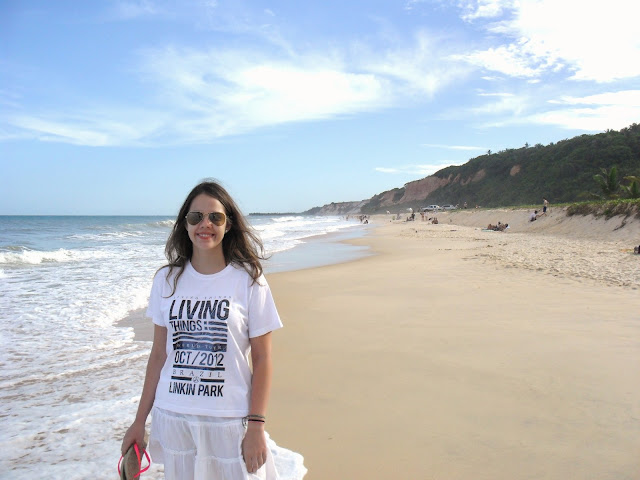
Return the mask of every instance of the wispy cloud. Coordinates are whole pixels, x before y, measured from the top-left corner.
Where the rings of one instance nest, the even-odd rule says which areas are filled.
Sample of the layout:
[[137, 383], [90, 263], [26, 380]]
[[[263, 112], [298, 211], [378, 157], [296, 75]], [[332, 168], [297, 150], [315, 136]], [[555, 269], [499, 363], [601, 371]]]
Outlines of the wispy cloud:
[[479, 94], [483, 98], [487, 98], [488, 101], [479, 105], [468, 108], [467, 111], [476, 116], [492, 117], [499, 116], [508, 116], [514, 118], [518, 118], [539, 104], [539, 100], [537, 101], [528, 94], [503, 94], [495, 95]]
[[534, 123], [559, 126], [565, 128], [579, 129], [587, 131], [601, 131], [607, 129], [621, 129], [633, 123], [637, 123], [640, 118], [640, 90], [629, 90], [618, 92], [611, 92], [582, 97], [565, 97], [549, 102], [553, 107], [544, 112], [538, 113], [527, 117], [527, 121]]
[[471, 146], [460, 146], [454, 145], [434, 144], [422, 144], [422, 146], [433, 148], [445, 149], [461, 151], [470, 151], [483, 150], [487, 150], [487, 147]]
[[472, 0], [459, 2], [463, 12], [461, 16], [465, 21], [472, 22], [478, 19], [492, 19], [501, 16], [505, 10], [513, 7], [513, 0]]
[[146, 79], [159, 91], [163, 101], [168, 103], [174, 112], [179, 128], [188, 126], [183, 133], [190, 132], [196, 141], [239, 133], [264, 126], [321, 119], [373, 110], [389, 104], [390, 98], [389, 86], [384, 79], [367, 72], [353, 73], [346, 70], [339, 60], [311, 55], [294, 58], [275, 58], [263, 53], [244, 51], [202, 51], [168, 48], [147, 52], [143, 68]]
[[429, 0], [407, 0], [405, 3], [404, 9], [408, 11], [410, 11], [414, 9], [417, 5], [427, 2]]
[[456, 80], [464, 77], [470, 73], [470, 69], [456, 55], [450, 54], [454, 47], [447, 45], [447, 40], [423, 31], [417, 31], [413, 37], [413, 42], [408, 46], [388, 47], [381, 53], [377, 48], [361, 46], [352, 50], [352, 64], [354, 69], [366, 71], [379, 77], [389, 79], [395, 90], [394, 95], [401, 98], [411, 97], [418, 95], [428, 99]]
[[113, 15], [120, 20], [133, 20], [142, 17], [157, 15], [161, 10], [154, 2], [147, 0], [140, 0], [136, 1], [132, 0], [122, 0], [115, 3], [113, 7]]
[[61, 116], [57, 113], [43, 113], [37, 116], [21, 115], [16, 115], [9, 117], [9, 123], [23, 130], [20, 134], [12, 131], [11, 135], [16, 138], [26, 138], [25, 132], [30, 132], [30, 136], [42, 141], [58, 142], [76, 145], [94, 146], [139, 145], [144, 144], [143, 140], [159, 130], [163, 121], [162, 114], [129, 110], [126, 114], [122, 111], [115, 112], [106, 110], [101, 113], [94, 109], [90, 112], [85, 112]]
[[637, 123], [640, 118], [640, 90], [627, 90], [616, 92], [609, 92], [581, 97], [565, 96], [544, 101], [526, 95], [507, 97], [502, 97], [496, 102], [490, 102], [482, 106], [469, 109], [469, 113], [484, 119], [481, 124], [486, 128], [491, 127], [495, 128], [511, 125], [551, 125], [571, 130], [598, 131], [603, 131], [607, 129], [620, 129], [628, 126], [633, 123]]
[[387, 174], [398, 174], [416, 176], [420, 176], [422, 177], [431, 175], [444, 168], [454, 165], [459, 164], [459, 162], [447, 162], [449, 163], [431, 164], [407, 165], [392, 167], [376, 167], [374, 171]]
[[484, 97], [502, 97], [507, 98], [514, 97], [513, 93], [500, 92], [496, 92], [490, 93], [481, 92], [477, 94], [479, 95], [477, 96]]
[[549, 103], [576, 105], [587, 105], [610, 106], [626, 106], [636, 108], [640, 108], [640, 90], [624, 90], [626, 91], [609, 92], [582, 97], [565, 96], [558, 100]]
[[542, 74], [548, 67], [548, 65], [543, 57], [538, 57], [534, 56], [518, 45], [511, 44], [485, 50], [472, 52], [465, 54], [455, 55], [454, 58], [462, 60], [476, 66], [512, 77], [529, 78], [536, 77]]

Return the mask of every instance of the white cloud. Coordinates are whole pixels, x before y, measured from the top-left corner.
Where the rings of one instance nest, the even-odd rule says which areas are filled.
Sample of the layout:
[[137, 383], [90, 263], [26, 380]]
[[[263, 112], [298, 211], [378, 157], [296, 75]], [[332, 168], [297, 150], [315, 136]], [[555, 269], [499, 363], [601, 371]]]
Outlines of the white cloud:
[[606, 2], [585, 2], [578, 0], [540, 0], [523, 2], [510, 28], [522, 36], [530, 39], [530, 50], [537, 55], [561, 58], [570, 63], [575, 70], [574, 78], [581, 80], [593, 80], [603, 82], [640, 75], [640, 37], [637, 33], [637, 19], [640, 9], [638, 4], [624, 0], [610, 0]]
[[575, 80], [606, 82], [640, 76], [640, 37], [637, 33], [637, 19], [640, 12], [640, 4], [624, 0], [612, 0], [605, 2], [586, 2], [579, 0], [483, 0], [476, 2], [468, 2], [462, 6], [462, 18], [468, 21], [477, 20], [490, 20], [485, 26], [490, 34], [496, 35], [498, 44], [462, 56], [474, 65], [480, 65], [487, 69], [518, 77], [531, 77], [568, 68]]

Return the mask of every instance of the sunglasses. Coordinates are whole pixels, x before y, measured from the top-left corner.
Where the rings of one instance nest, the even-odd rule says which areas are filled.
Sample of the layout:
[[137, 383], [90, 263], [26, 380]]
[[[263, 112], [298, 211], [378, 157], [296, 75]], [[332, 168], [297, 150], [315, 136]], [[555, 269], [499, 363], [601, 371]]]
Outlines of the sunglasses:
[[[196, 211], [192, 211], [187, 214], [185, 218], [188, 223], [193, 226], [198, 225], [204, 219], [205, 215], [203, 212]], [[221, 226], [225, 224], [226, 220], [226, 215], [221, 212], [211, 212], [207, 214], [210, 222], [217, 226]]]

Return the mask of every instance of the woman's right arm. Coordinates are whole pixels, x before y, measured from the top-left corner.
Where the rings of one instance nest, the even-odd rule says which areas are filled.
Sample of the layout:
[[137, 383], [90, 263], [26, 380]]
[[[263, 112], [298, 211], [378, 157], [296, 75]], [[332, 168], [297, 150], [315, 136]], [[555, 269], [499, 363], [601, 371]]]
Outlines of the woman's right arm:
[[160, 374], [167, 357], [166, 350], [167, 329], [158, 325], [154, 325], [154, 339], [147, 366], [144, 384], [135, 420], [126, 433], [123, 440], [121, 448], [123, 455], [134, 442], [140, 446], [144, 445], [145, 428], [146, 420], [152, 408], [154, 402], [156, 390], [159, 380]]

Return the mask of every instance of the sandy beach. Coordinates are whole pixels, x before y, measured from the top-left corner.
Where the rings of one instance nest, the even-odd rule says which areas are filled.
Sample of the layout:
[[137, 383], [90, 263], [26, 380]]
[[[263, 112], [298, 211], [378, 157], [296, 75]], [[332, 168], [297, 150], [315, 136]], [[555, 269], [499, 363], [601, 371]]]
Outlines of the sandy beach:
[[[371, 235], [351, 241], [371, 248], [375, 255], [342, 264], [268, 275], [285, 327], [274, 335], [275, 374], [267, 428], [278, 444], [303, 454], [309, 480], [372, 479], [404, 478], [450, 480], [582, 479], [615, 480], [640, 479], [640, 256], [631, 253], [640, 240], [637, 218], [623, 226], [586, 217], [568, 219], [559, 211], [534, 225], [527, 225], [526, 211], [494, 211], [439, 214], [438, 226], [420, 222], [391, 222], [384, 216], [375, 217]], [[499, 221], [513, 225], [506, 233], [481, 231], [483, 226]], [[147, 338], [137, 327], [136, 339]]]

